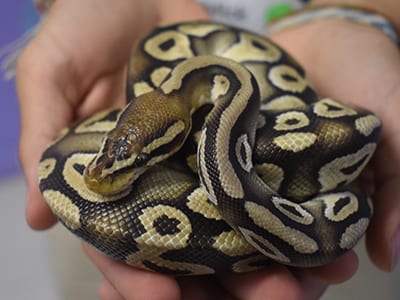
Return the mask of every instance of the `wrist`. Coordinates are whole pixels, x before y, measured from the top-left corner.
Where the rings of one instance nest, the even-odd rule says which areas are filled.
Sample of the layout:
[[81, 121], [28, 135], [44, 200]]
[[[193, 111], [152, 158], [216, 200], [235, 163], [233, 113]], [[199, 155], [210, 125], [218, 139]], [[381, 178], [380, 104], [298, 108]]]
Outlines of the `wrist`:
[[345, 20], [350, 23], [357, 23], [367, 27], [373, 28], [384, 34], [397, 45], [400, 44], [399, 32], [393, 24], [388, 18], [388, 17], [377, 11], [370, 8], [354, 6], [346, 3], [334, 5], [332, 4], [318, 4], [314, 3], [308, 7], [295, 13], [290, 14], [272, 23], [268, 30], [269, 33], [277, 32], [308, 23], [312, 23], [321, 20]]
[[358, 7], [372, 10], [376, 11], [381, 14], [388, 18], [390, 22], [394, 25], [397, 31], [400, 32], [400, 1], [384, 0], [377, 1], [375, 0], [345, 0], [347, 1], [341, 0], [311, 0], [308, 4], [312, 6], [315, 5], [346, 5]]

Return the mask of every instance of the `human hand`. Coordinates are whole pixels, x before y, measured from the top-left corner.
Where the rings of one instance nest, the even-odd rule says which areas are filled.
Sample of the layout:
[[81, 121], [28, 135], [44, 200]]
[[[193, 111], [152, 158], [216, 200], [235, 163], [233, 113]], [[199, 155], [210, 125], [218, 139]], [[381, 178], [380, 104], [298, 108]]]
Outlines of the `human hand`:
[[[55, 220], [40, 194], [38, 187], [37, 173], [39, 159], [44, 149], [62, 128], [83, 117], [99, 109], [122, 103], [122, 81], [124, 65], [128, 56], [131, 40], [127, 39], [128, 31], [122, 32], [118, 29], [125, 24], [119, 24], [107, 14], [106, 5], [92, 1], [57, 1], [49, 12], [42, 25], [39, 32], [25, 50], [18, 63], [17, 70], [17, 89], [20, 103], [21, 119], [20, 158], [27, 185], [27, 198], [26, 217], [30, 226], [35, 229], [44, 229], [51, 226]], [[103, 47], [98, 47], [97, 40], [103, 40]], [[122, 5], [115, 5], [115, 10], [122, 10]], [[105, 36], [100, 36], [97, 25], [102, 27], [100, 32]], [[91, 25], [97, 23], [96, 29]]]
[[153, 0], [149, 1], [123, 1], [91, 0], [82, 2], [78, 0], [58, 0], [53, 5], [44, 20], [39, 32], [28, 46], [19, 60], [17, 68], [17, 87], [20, 104], [21, 118], [20, 159], [27, 185], [27, 195], [26, 218], [31, 227], [35, 229], [46, 229], [55, 223], [55, 219], [41, 196], [38, 187], [37, 173], [39, 159], [46, 146], [54, 139], [60, 130], [73, 122], [104, 108], [121, 105], [125, 102], [124, 87], [125, 68], [133, 42], [155, 25], [187, 18], [206, 18], [206, 13], [199, 7], [191, 8], [191, 1], [173, 1], [177, 8], [172, 11], [170, 1]]
[[366, 187], [372, 192], [374, 207], [374, 215], [366, 237], [368, 253], [372, 261], [382, 270], [389, 271], [394, 269], [400, 254], [400, 134], [400, 127], [397, 116], [400, 109], [400, 53], [396, 45], [382, 33], [376, 29], [346, 21], [332, 20], [321, 20], [277, 33], [272, 37], [275, 41], [291, 53], [305, 68], [312, 83], [321, 96], [329, 96], [342, 101], [370, 109], [380, 117], [383, 123], [383, 130], [381, 139], [369, 170], [364, 174]]
[[114, 261], [91, 247], [84, 245], [85, 252], [103, 274], [104, 278], [99, 287], [100, 298], [106, 300], [138, 300], [142, 299], [149, 300], [156, 300], [160, 299], [171, 300], [180, 299], [184, 300], [233, 299], [256, 300], [260, 299], [299, 300], [305, 300], [318, 299], [329, 285], [342, 282], [350, 278], [357, 268], [357, 256], [351, 251], [334, 263], [322, 267], [306, 269], [287, 268], [281, 265], [274, 265], [259, 271], [240, 274], [230, 274], [214, 276], [187, 277], [175, 278], [130, 267], [122, 263]]
[[[34, 229], [46, 229], [56, 222], [40, 194], [37, 184], [37, 172], [38, 162], [42, 152], [49, 142], [56, 136], [60, 129], [83, 117], [103, 108], [121, 105], [124, 101], [123, 87], [125, 68], [133, 41], [155, 24], [190, 18], [205, 18], [204, 12], [194, 11], [192, 15], [185, 5], [180, 6], [174, 3], [179, 9], [172, 10], [166, 1], [160, 1], [160, 10], [154, 10], [155, 6], [148, 3], [141, 8], [139, 1], [114, 1], [110, 7], [109, 1], [98, 1], [58, 0], [47, 16], [39, 33], [25, 51], [19, 62], [17, 72], [17, 87], [20, 100], [22, 125], [21, 133], [20, 156], [28, 187], [28, 198], [26, 214], [28, 222]], [[334, 264], [321, 268], [306, 270], [292, 270], [279, 266], [250, 274], [182, 279], [178, 281], [172, 278], [139, 270], [117, 263], [86, 247], [88, 255], [105, 275], [106, 280], [102, 284], [101, 294], [106, 300], [122, 295], [127, 299], [156, 297], [158, 292], [163, 299], [175, 299], [179, 296], [192, 299], [196, 295], [200, 298], [232, 298], [257, 299], [266, 293], [271, 299], [311, 299], [317, 297], [324, 289], [328, 283], [340, 282], [350, 277], [356, 268], [356, 260], [352, 252]], [[133, 9], [128, 9], [126, 5], [134, 5]], [[149, 6], [153, 11], [146, 11]]]

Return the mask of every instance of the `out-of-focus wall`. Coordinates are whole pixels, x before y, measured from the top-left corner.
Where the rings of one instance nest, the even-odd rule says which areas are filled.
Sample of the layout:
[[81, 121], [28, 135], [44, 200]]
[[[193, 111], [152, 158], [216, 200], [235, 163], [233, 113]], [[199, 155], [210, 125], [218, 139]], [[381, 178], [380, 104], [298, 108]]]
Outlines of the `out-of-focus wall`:
[[[19, 119], [18, 105], [15, 90], [15, 84], [14, 80], [5, 80], [3, 72], [1, 72], [0, 77], [0, 179], [6, 176], [19, 172], [18, 155]], [[31, 0], [23, 0], [21, 1], [4, 1], [0, 2], [0, 55], [4, 59], [4, 53], [8, 51], [8, 46], [22, 36], [25, 31], [37, 22], [38, 17]]]

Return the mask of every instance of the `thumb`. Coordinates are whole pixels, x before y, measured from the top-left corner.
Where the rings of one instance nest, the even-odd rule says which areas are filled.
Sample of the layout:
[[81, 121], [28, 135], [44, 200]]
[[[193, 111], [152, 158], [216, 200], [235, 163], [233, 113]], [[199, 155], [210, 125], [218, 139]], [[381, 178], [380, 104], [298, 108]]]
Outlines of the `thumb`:
[[44, 57], [43, 53], [39, 53], [40, 47], [36, 47], [33, 41], [31, 47], [30, 45], [22, 55], [18, 63], [16, 80], [18, 96], [20, 104], [21, 122], [21, 130], [19, 150], [20, 161], [25, 177], [27, 188], [26, 218], [29, 225], [34, 229], [46, 229], [56, 222], [55, 218], [41, 196], [38, 185], [38, 167], [40, 158], [42, 153], [51, 140], [55, 138], [59, 131], [69, 123], [72, 118], [72, 108], [64, 98], [61, 90], [57, 89], [55, 72], [56, 68], [52, 67], [48, 57]]

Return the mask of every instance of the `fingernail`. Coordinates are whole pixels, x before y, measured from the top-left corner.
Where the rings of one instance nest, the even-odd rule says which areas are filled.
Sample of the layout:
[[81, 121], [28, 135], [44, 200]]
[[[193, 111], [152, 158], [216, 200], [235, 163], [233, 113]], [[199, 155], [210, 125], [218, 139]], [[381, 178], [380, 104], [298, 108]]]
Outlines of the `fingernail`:
[[400, 230], [398, 230], [396, 236], [395, 234], [394, 247], [392, 266], [391, 270], [393, 271], [397, 266], [400, 258]]

